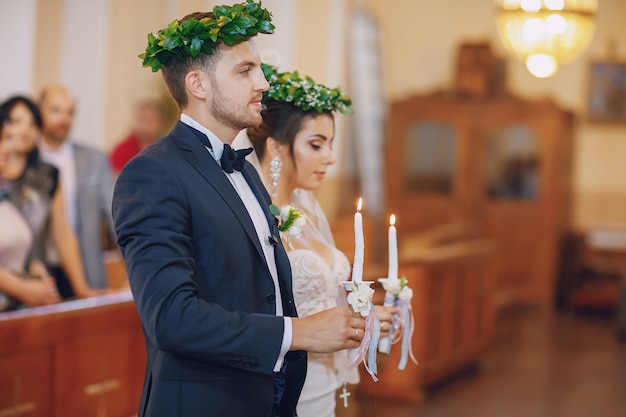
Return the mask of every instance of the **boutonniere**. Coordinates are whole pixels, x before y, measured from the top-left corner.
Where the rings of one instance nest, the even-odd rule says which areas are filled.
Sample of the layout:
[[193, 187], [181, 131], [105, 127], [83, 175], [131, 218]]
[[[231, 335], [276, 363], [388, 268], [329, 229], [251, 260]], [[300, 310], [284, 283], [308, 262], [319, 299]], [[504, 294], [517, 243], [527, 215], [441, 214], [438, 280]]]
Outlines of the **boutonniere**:
[[307, 218], [297, 207], [290, 205], [286, 205], [281, 208], [271, 203], [270, 207], [270, 211], [273, 215], [278, 217], [279, 221], [278, 229], [281, 237], [286, 236], [288, 241], [291, 237], [298, 239], [301, 235], [307, 220]]

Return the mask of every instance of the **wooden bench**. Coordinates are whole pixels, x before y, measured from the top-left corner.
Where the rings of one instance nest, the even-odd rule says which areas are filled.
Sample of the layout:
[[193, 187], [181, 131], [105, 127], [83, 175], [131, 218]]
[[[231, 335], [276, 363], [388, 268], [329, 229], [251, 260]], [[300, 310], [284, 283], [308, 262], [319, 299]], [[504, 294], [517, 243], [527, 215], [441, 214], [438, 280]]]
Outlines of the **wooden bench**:
[[65, 302], [51, 306], [26, 309], [0, 314], [0, 417], [36, 417], [43, 416], [66, 417], [125, 417], [137, 415], [146, 361], [145, 346], [140, 323], [130, 291], [123, 292], [81, 300]]

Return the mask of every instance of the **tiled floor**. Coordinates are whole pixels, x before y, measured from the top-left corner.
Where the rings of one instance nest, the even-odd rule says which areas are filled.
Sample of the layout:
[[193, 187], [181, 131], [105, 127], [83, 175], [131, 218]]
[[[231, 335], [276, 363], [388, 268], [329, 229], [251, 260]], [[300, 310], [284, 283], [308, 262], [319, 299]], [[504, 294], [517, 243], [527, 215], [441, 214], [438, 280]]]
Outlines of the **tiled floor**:
[[417, 404], [391, 404], [382, 400], [358, 398], [347, 410], [339, 410], [338, 417], [626, 417], [626, 343], [616, 339], [615, 320], [611, 315], [564, 312], [550, 313], [529, 309], [519, 309], [502, 314], [498, 320], [498, 329], [493, 345], [474, 368], [456, 376], [428, 390], [426, 399]]

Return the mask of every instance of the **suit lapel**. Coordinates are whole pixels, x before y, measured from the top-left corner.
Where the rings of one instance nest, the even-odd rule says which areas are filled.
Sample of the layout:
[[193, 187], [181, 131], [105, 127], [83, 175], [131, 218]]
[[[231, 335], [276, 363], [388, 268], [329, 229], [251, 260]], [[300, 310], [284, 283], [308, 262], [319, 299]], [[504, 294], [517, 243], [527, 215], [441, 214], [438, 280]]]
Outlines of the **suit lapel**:
[[[231, 209], [255, 247], [259, 255], [265, 262], [265, 256], [253, 223], [245, 206], [229, 180], [217, 162], [206, 149], [204, 144], [206, 137], [203, 133], [179, 121], [178, 121], [170, 134], [177, 142], [179, 149], [184, 150], [184, 157], [217, 192]], [[266, 265], [267, 272], [269, 277], [269, 270]]]
[[271, 203], [269, 196], [263, 187], [257, 175], [255, 168], [251, 164], [245, 163], [242, 173], [262, 207], [271, 230], [275, 232], [278, 244], [274, 246], [275, 261], [278, 273], [278, 277], [282, 298], [284, 315], [293, 316], [297, 316], [292, 298], [291, 271], [291, 266], [279, 235], [278, 234], [278, 219], [269, 212], [269, 206]]

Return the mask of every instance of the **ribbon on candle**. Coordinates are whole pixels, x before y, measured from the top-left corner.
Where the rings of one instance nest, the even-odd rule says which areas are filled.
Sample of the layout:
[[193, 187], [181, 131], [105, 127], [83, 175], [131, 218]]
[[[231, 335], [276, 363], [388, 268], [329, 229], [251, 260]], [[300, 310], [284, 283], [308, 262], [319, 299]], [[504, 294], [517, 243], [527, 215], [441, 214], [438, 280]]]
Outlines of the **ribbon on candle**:
[[365, 369], [375, 382], [378, 382], [376, 357], [377, 353], [377, 348], [380, 336], [380, 322], [374, 311], [374, 307], [372, 303], [370, 313], [366, 319], [365, 333], [357, 352], [346, 366], [349, 369], [354, 367], [361, 361], [364, 365]]
[[399, 370], [404, 370], [408, 361], [409, 356], [413, 362], [418, 366], [418, 362], [415, 357], [412, 350], [412, 341], [414, 330], [414, 318], [410, 300], [398, 302], [403, 318], [404, 324], [401, 351], [401, 358], [398, 367]]

